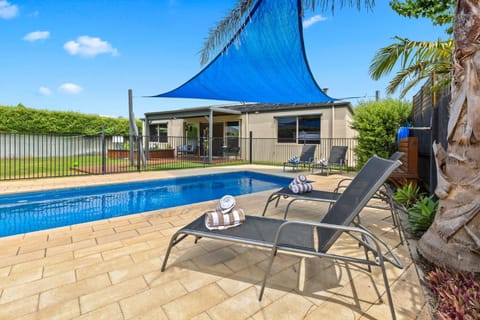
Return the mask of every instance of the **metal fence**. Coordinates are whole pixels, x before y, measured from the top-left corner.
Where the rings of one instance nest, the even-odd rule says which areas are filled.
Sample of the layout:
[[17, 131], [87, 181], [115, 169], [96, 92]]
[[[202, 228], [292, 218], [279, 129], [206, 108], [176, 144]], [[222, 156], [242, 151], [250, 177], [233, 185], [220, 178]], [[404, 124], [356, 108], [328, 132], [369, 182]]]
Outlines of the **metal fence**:
[[[64, 135], [21, 133], [0, 133], [0, 180], [8, 180], [118, 173], [138, 171], [175, 169], [251, 163], [259, 164], [280, 165], [294, 155], [300, 156], [302, 144], [278, 143], [276, 139], [249, 138], [214, 138], [210, 145], [205, 137], [194, 138], [178, 137], [144, 137], [95, 135]], [[357, 145], [357, 139], [321, 139], [316, 149], [315, 160], [328, 159], [331, 147], [335, 145], [348, 147], [347, 160], [348, 167], [356, 167], [356, 159], [354, 150]], [[144, 153], [138, 152], [142, 143]], [[211, 144], [211, 156], [208, 148]]]

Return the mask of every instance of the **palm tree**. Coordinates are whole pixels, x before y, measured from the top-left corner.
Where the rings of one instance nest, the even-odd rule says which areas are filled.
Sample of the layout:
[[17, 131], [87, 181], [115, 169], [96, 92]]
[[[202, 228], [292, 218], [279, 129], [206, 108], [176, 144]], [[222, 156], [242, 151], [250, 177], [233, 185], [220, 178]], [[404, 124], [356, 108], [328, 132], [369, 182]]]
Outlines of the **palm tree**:
[[[438, 185], [436, 192], [440, 199], [439, 209], [434, 222], [419, 242], [419, 249], [422, 255], [431, 262], [460, 270], [480, 272], [480, 198], [480, 63], [480, 0], [456, 0], [454, 24], [454, 39], [453, 66], [451, 85], [452, 91], [448, 129], [448, 153], [439, 146], [434, 146], [437, 164]], [[202, 62], [206, 64], [212, 52], [222, 47], [246, 20], [253, 5], [262, 0], [239, 0], [232, 12], [211, 31], [202, 51]], [[374, 6], [374, 0], [300, 0], [299, 4], [304, 8], [309, 7], [313, 10], [334, 10], [337, 6], [356, 5], [359, 9], [363, 3], [368, 10]], [[433, 70], [446, 70], [447, 56], [443, 54], [439, 56], [431, 55], [428, 50], [417, 44], [419, 55], [434, 57], [434, 61], [439, 62], [441, 66], [429, 66]], [[413, 59], [419, 63], [417, 67], [405, 64], [405, 74], [411, 73], [420, 78], [428, 67]], [[402, 40], [399, 46], [409, 47], [411, 43]], [[395, 82], [402, 83], [403, 75]]]
[[441, 87], [447, 84], [451, 81], [453, 42], [452, 38], [444, 41], [430, 42], [414, 41], [396, 36], [394, 38], [397, 42], [381, 49], [377, 52], [372, 60], [369, 71], [371, 77], [376, 80], [390, 73], [395, 65], [398, 63], [400, 68], [396, 75], [390, 82], [386, 90], [388, 94], [392, 94], [402, 87], [400, 97], [404, 97], [406, 93], [422, 81], [428, 78], [435, 73], [442, 81], [437, 83], [437, 87]]

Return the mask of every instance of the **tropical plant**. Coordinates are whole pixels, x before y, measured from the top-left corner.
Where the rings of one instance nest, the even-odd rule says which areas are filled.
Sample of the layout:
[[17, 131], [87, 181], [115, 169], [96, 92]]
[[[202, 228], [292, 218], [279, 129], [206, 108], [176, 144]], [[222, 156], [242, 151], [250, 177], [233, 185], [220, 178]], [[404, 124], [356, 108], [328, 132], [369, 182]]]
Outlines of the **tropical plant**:
[[431, 42], [413, 41], [397, 36], [393, 38], [398, 42], [381, 49], [377, 52], [372, 60], [369, 70], [370, 75], [372, 79], [377, 80], [386, 75], [390, 74], [394, 66], [399, 64], [399, 70], [386, 88], [387, 94], [393, 94], [401, 87], [400, 98], [404, 97], [408, 92], [422, 81], [429, 78], [433, 74], [437, 75], [440, 80], [433, 89], [444, 86], [449, 83], [451, 79], [453, 40], [449, 39], [444, 41]]
[[420, 188], [412, 183], [409, 183], [398, 189], [397, 188], [393, 196], [393, 199], [397, 202], [404, 206], [407, 210], [411, 208], [421, 197], [422, 196], [420, 190]]
[[360, 168], [371, 156], [376, 155], [387, 158], [397, 150], [396, 135], [398, 130], [409, 118], [411, 111], [411, 105], [402, 101], [390, 99], [375, 101], [361, 103], [356, 107], [351, 127], [359, 132], [358, 139], [358, 145], [355, 149], [355, 153], [357, 157], [357, 164]]
[[426, 231], [431, 225], [434, 219], [438, 206], [438, 200], [434, 200], [432, 195], [431, 197], [424, 197], [415, 203], [408, 210], [408, 227], [411, 232], [416, 233], [422, 233]]
[[[440, 200], [442, 215], [436, 215], [435, 221], [419, 241], [419, 251], [426, 259], [439, 265], [443, 265], [460, 270], [480, 272], [480, 181], [479, 177], [480, 159], [480, 84], [479, 76], [480, 70], [480, 46], [478, 40], [480, 36], [480, 1], [474, 0], [415, 0], [396, 1], [392, 2], [403, 3], [408, 10], [420, 10], [412, 17], [421, 16], [433, 18], [454, 9], [454, 44], [452, 76], [452, 95], [449, 112], [450, 116], [447, 130], [448, 140], [448, 153], [439, 146], [435, 147], [438, 183], [436, 193]], [[202, 62], [208, 61], [211, 53], [224, 45], [248, 17], [252, 6], [261, 0], [239, 0], [234, 10], [211, 31], [202, 51]], [[300, 13], [307, 7], [334, 10], [336, 4], [361, 6], [363, 2], [367, 8], [373, 7], [375, 0], [303, 0], [298, 3], [302, 6]]]

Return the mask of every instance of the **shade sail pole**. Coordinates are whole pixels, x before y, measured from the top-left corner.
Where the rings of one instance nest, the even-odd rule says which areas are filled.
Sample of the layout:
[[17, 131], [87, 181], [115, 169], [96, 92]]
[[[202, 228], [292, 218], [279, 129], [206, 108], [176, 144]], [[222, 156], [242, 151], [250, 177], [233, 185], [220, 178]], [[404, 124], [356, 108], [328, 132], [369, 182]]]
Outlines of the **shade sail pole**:
[[[140, 136], [138, 131], [133, 110], [133, 96], [132, 89], [129, 89], [128, 92], [129, 115], [129, 122], [130, 126], [129, 130], [130, 136], [130, 160], [132, 167], [134, 164], [134, 149], [133, 136], [135, 136], [135, 140], [138, 144], [137, 151], [141, 156], [141, 159], [145, 168], [146, 166], [146, 159], [145, 154], [143, 148], [143, 141], [140, 140]], [[137, 157], [138, 162], [140, 158]]]

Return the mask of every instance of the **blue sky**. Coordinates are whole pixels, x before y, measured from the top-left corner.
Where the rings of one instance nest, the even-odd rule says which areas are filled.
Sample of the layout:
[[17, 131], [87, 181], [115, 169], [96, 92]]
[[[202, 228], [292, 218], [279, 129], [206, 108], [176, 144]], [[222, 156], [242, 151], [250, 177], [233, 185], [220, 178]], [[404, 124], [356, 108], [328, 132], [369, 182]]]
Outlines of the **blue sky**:
[[[210, 29], [230, 11], [236, 1], [232, 0], [78, 0], [74, 1], [38, 0], [0, 0], [0, 105], [16, 105], [20, 103], [37, 109], [60, 110], [128, 117], [127, 89], [131, 88], [134, 93], [134, 111], [137, 118], [148, 112], [225, 103], [217, 101], [142, 97], [169, 91], [186, 81], [201, 70], [199, 52]], [[355, 105], [360, 100], [372, 100], [377, 89], [385, 98], [385, 89], [391, 76], [377, 81], [371, 80], [368, 74], [369, 65], [376, 51], [393, 42], [392, 37], [397, 35], [415, 40], [435, 40], [446, 37], [442, 27], [434, 27], [429, 20], [402, 18], [391, 10], [387, 1], [379, 0], [372, 12], [350, 8], [337, 9], [334, 14], [330, 12], [306, 12], [305, 21], [311, 22], [304, 30], [305, 46], [311, 70], [320, 86], [329, 88], [329, 95], [337, 98], [359, 96], [367, 98], [349, 100]]]

